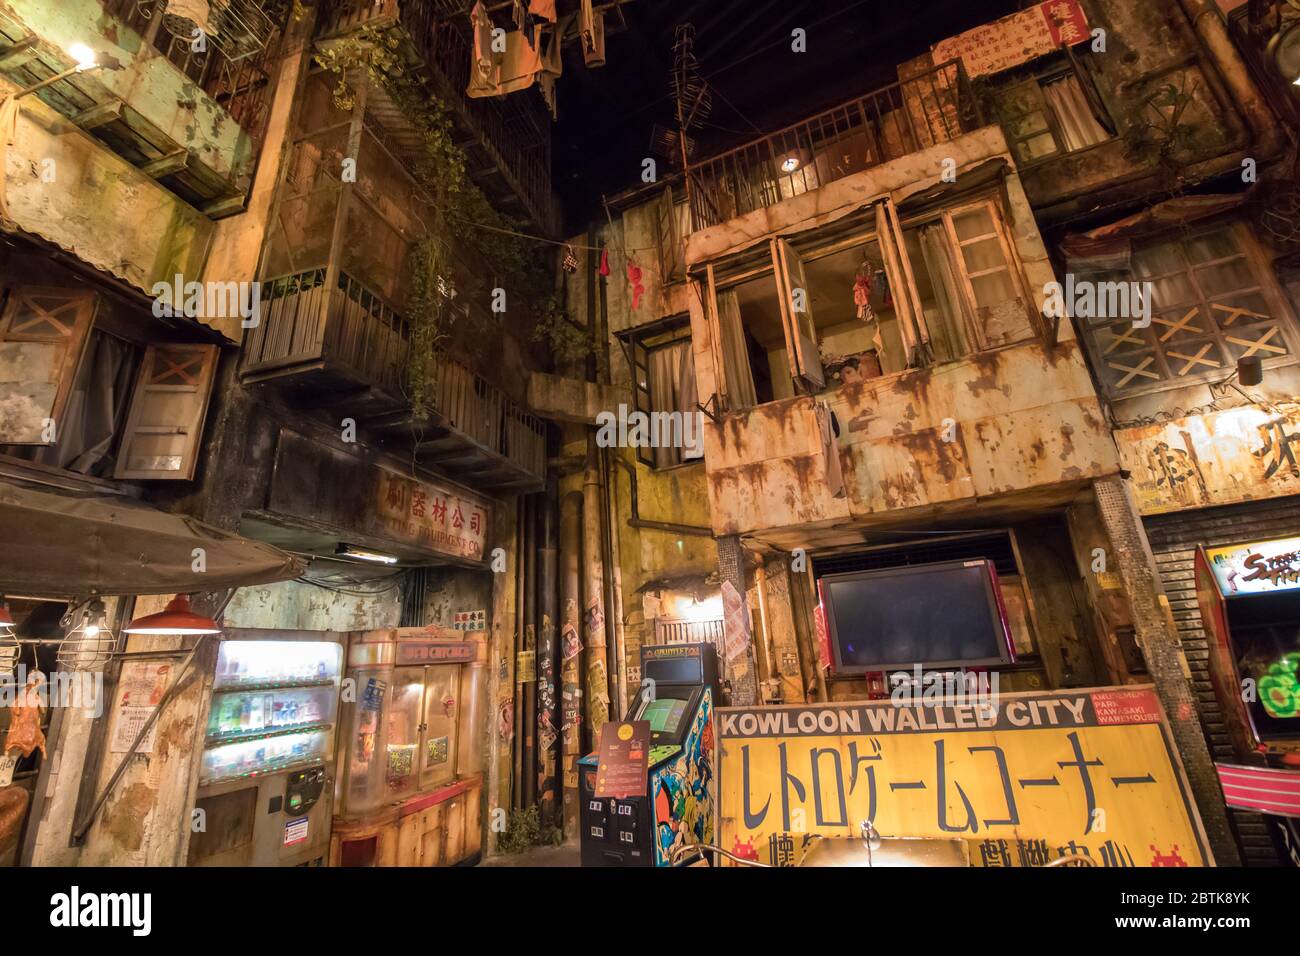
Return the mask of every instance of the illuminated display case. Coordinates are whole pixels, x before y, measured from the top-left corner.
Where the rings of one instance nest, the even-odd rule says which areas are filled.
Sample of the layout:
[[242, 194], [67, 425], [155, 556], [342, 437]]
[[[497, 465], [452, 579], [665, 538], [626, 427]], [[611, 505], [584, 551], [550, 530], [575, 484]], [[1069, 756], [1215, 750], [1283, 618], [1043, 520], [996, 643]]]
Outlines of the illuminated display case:
[[455, 781], [459, 777], [481, 772], [481, 757], [473, 745], [461, 746], [462, 739], [473, 739], [463, 729], [481, 719], [485, 668], [451, 664], [370, 667], [349, 672], [356, 682], [357, 699], [348, 718], [340, 812], [357, 816]]
[[321, 765], [331, 755], [342, 657], [342, 646], [331, 641], [223, 641], [219, 651], [200, 774], [200, 786], [263, 773]]

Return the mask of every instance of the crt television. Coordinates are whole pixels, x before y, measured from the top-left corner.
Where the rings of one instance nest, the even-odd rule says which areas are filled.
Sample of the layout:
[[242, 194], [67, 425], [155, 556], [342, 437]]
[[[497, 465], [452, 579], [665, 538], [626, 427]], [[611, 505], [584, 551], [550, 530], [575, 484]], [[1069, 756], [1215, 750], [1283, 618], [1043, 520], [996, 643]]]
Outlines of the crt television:
[[835, 673], [853, 674], [909, 668], [918, 664], [934, 669], [1005, 664], [1014, 661], [1014, 651], [993, 563], [984, 558], [823, 575], [818, 581]]

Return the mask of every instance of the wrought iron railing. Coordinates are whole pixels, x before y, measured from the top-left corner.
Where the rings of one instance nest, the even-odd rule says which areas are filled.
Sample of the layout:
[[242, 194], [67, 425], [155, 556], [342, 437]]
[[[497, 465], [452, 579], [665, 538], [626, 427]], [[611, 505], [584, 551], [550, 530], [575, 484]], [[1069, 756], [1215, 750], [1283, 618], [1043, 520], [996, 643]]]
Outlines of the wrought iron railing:
[[982, 112], [959, 59], [880, 89], [699, 163], [690, 169], [691, 219], [695, 231], [820, 188], [828, 183], [922, 149], [951, 140], [983, 125]]
[[166, 20], [166, 0], [102, 0], [105, 12], [139, 35], [159, 53], [227, 110], [236, 123], [253, 137], [259, 146], [265, 131], [271, 96], [271, 72], [279, 52], [280, 29], [266, 11], [268, 5], [255, 0], [213, 0], [209, 8], [213, 26], [219, 32], [198, 45], [172, 23], [169, 30]]

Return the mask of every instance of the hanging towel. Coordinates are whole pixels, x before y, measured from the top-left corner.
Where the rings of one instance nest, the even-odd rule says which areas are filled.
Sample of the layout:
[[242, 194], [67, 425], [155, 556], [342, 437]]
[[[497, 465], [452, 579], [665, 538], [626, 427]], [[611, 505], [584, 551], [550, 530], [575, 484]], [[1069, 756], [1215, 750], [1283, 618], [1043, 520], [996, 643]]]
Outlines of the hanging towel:
[[501, 55], [494, 74], [481, 81], [476, 80], [476, 74], [472, 72], [466, 94], [472, 98], [477, 98], [504, 95], [528, 88], [535, 83], [541, 68], [541, 58], [534, 46], [522, 31], [512, 31], [505, 34], [505, 52]]
[[827, 486], [833, 498], [842, 498], [846, 495], [838, 447], [832, 429], [831, 412], [827, 404], [818, 402], [815, 410], [825, 464]]
[[562, 74], [563, 64], [561, 38], [561, 29], [553, 25], [538, 23], [535, 28], [535, 40], [534, 45], [539, 52], [542, 70], [556, 78]]
[[556, 0], [530, 0], [528, 8], [530, 13], [537, 18], [554, 23], [557, 21], [557, 5]]
[[605, 37], [603, 12], [593, 12], [592, 0], [581, 0], [579, 15], [579, 35], [586, 65], [591, 68], [603, 66], [605, 62]]
[[608, 251], [606, 248], [602, 248], [600, 262], [598, 271], [601, 276], [608, 276], [610, 273], [610, 269], [608, 259]]
[[471, 10], [470, 17], [473, 33], [473, 56], [475, 69], [471, 71], [471, 88], [474, 84], [474, 74], [478, 75], [480, 81], [486, 81], [493, 75], [495, 64], [491, 43], [492, 22], [480, 0]]
[[641, 297], [644, 293], [645, 289], [641, 281], [642, 277], [642, 269], [629, 260], [626, 267], [627, 271], [627, 275], [632, 287], [632, 297], [631, 308], [634, 310], [638, 308]]

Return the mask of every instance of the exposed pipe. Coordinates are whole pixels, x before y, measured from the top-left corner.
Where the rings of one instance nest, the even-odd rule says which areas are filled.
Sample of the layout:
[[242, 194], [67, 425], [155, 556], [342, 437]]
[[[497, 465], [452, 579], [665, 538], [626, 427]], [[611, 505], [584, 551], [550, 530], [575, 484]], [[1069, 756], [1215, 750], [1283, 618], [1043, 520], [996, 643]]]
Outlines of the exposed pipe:
[[524, 654], [532, 656], [533, 680], [517, 682], [522, 700], [521, 722], [516, 728], [516, 733], [522, 735], [524, 746], [524, 755], [520, 780], [521, 800], [524, 807], [531, 807], [536, 803], [537, 787], [536, 682], [536, 654], [537, 650], [539, 577], [539, 529], [543, 500], [541, 495], [530, 495], [526, 497], [527, 549], [524, 625]]
[[556, 708], [556, 676], [558, 671], [556, 629], [559, 602], [557, 577], [559, 508], [556, 479], [553, 475], [548, 478], [541, 509], [542, 524], [539, 536], [539, 605], [540, 619], [537, 648], [537, 695], [536, 723], [538, 762], [538, 794], [542, 821], [549, 824], [556, 822], [558, 799], [556, 776], [558, 754], [556, 730], [559, 724]]
[[599, 453], [594, 429], [588, 429], [586, 464], [583, 477], [583, 556], [584, 568], [583, 609], [587, 721], [593, 746], [598, 741], [601, 728], [609, 718], [611, 701], [608, 644], [609, 632], [605, 622], [605, 578], [604, 543], [602, 532], [603, 499], [599, 467]]
[[508, 673], [515, 676], [514, 687], [510, 688], [513, 711], [513, 724], [514, 732], [511, 737], [511, 759], [513, 771], [511, 784], [511, 806], [518, 811], [525, 806], [522, 800], [523, 739], [523, 716], [522, 703], [516, 672], [518, 655], [524, 644], [524, 629], [527, 621], [525, 608], [527, 539], [526, 530], [526, 502], [523, 496], [516, 500], [515, 533], [515, 625], [513, 629], [513, 656], [507, 668]]
[[566, 644], [578, 639], [581, 631], [579, 604], [581, 595], [580, 574], [583, 494], [573, 490], [564, 496], [560, 505], [559, 554], [562, 615], [559, 640], [560, 682], [557, 704], [559, 710], [564, 834], [567, 839], [577, 839], [579, 831], [579, 799], [576, 761], [580, 756], [581, 737], [580, 733], [582, 688], [579, 663], [581, 654], [565, 655]]
[[677, 534], [708, 537], [713, 538], [712, 528], [643, 519], [639, 515], [637, 475], [635, 466], [627, 461], [619, 455], [612, 455], [612, 461], [628, 471], [630, 479], [629, 517], [627, 524], [631, 527], [642, 529], [659, 530]]

